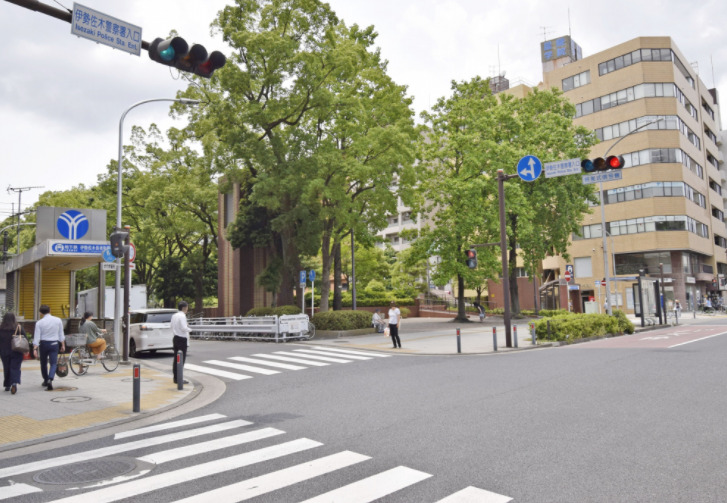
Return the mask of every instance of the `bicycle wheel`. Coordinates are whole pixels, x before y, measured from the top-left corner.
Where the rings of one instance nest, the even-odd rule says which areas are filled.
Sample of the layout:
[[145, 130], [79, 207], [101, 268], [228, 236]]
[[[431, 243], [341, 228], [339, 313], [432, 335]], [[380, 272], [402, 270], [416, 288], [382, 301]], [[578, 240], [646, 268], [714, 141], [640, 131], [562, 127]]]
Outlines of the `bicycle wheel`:
[[69, 357], [69, 365], [71, 370], [75, 375], [80, 376], [85, 375], [89, 367], [84, 363], [84, 359], [90, 358], [85, 347], [78, 347], [73, 349]]
[[315, 336], [315, 327], [313, 323], [309, 322], [308, 321], [308, 326], [307, 339], [309, 340], [314, 338]]
[[109, 372], [115, 371], [119, 364], [120, 357], [118, 352], [114, 346], [108, 346], [104, 352], [104, 357], [101, 361], [104, 368]]

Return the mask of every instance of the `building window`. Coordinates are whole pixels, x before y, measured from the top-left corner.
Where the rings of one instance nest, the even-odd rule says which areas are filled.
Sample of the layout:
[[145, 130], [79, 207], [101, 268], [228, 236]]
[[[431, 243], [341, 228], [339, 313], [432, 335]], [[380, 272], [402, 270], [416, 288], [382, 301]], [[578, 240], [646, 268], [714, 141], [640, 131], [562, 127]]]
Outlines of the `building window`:
[[673, 61], [674, 65], [678, 68], [690, 84], [693, 89], [695, 85], [695, 81], [687, 69], [676, 56], [671, 49], [638, 49], [632, 52], [607, 61], [599, 64], [599, 75], [604, 75], [641, 62]]
[[715, 234], [714, 237], [714, 241], [715, 245], [720, 247], [723, 248], [727, 248], [727, 239], [721, 236], [719, 236]]
[[654, 197], [685, 197], [701, 207], [706, 209], [706, 200], [705, 196], [683, 182], [668, 182], [650, 182], [643, 184], [634, 185], [607, 190], [605, 204], [611, 204]]
[[574, 273], [576, 278], [584, 278], [593, 276], [592, 267], [592, 257], [575, 257], [574, 260]]
[[562, 90], [565, 92], [585, 85], [590, 83], [590, 70], [583, 72], [578, 74], [567, 78], [562, 80]]
[[714, 217], [721, 221], [724, 221], [724, 212], [714, 207], [712, 207], [711, 212], [713, 217]]
[[582, 103], [576, 104], [576, 117], [580, 117], [606, 109], [615, 107], [638, 99], [658, 97], [675, 97], [689, 112], [693, 118], [697, 119], [696, 109], [688, 100], [675, 84], [671, 83], [644, 83], [599, 97]]
[[644, 116], [616, 124], [603, 127], [595, 130], [597, 137], [602, 141], [609, 140], [627, 135], [637, 130], [679, 130], [696, 147], [701, 150], [701, 141], [693, 131], [677, 116]]
[[711, 153], [707, 152], [707, 161], [717, 169], [719, 169], [719, 163], [717, 160]]
[[716, 182], [710, 178], [709, 181], [709, 187], [714, 191], [721, 196], [722, 194], [722, 190], [721, 185]]
[[709, 116], [710, 116], [712, 120], [715, 120], [715, 114], [713, 110], [707, 103], [703, 98], [702, 100], [702, 107]]
[[638, 274], [641, 269], [645, 270], [648, 274], [659, 274], [659, 265], [662, 264], [664, 274], [672, 274], [672, 269], [670, 252], [652, 252], [650, 253], [640, 253], [618, 254], [615, 257], [615, 267], [617, 275], [632, 274]]
[[705, 135], [716, 145], [718, 141], [716, 135], [706, 126], [704, 127]]
[[704, 179], [704, 174], [703, 167], [696, 162], [681, 149], [648, 149], [635, 152], [624, 154], [625, 168], [629, 168], [641, 165], [653, 163], [681, 163], [691, 171], [695, 173], [700, 179]]

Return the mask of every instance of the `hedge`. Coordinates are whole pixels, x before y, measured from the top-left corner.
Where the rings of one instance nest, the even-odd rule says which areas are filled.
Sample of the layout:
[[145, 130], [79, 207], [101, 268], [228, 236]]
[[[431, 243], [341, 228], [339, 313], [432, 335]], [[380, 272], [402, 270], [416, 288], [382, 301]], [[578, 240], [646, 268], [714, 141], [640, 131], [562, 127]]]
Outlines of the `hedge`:
[[[570, 313], [555, 316], [535, 322], [536, 335], [541, 340], [561, 341], [570, 343], [578, 339], [590, 337], [602, 337], [608, 335], [619, 335], [625, 333], [633, 333], [634, 329], [633, 325], [623, 312], [617, 310], [612, 317], [606, 314], [582, 314]], [[548, 321], [550, 325], [550, 336], [548, 332]]]
[[371, 327], [372, 313], [365, 311], [328, 311], [315, 314], [312, 321], [317, 330], [328, 330], [332, 331], [361, 329]]
[[246, 314], [246, 316], [269, 316], [278, 315], [276, 316], [301, 314], [301, 310], [300, 306], [288, 305], [273, 307], [258, 307], [250, 309]]

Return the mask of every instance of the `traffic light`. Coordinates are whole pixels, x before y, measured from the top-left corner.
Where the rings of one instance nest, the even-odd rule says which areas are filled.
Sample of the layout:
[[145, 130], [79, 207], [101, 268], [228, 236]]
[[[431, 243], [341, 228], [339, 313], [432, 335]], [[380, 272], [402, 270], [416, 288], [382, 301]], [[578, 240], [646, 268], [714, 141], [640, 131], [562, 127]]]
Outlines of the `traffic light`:
[[712, 280], [712, 284], [713, 288], [715, 288], [716, 289], [718, 285], [718, 281], [717, 278], [713, 278]]
[[600, 157], [592, 160], [590, 159], [584, 159], [581, 163], [582, 168], [585, 172], [590, 173], [597, 171], [604, 171], [612, 169], [619, 169], [623, 168], [625, 162], [623, 157], [619, 155], [620, 156], [609, 156], [605, 159]]
[[471, 269], [473, 269], [477, 267], [477, 254], [476, 250], [472, 249], [469, 249], [465, 251], [466, 260], [465, 262], [467, 266]]
[[205, 78], [210, 78], [212, 74], [215, 70], [224, 66], [226, 62], [226, 57], [220, 51], [214, 51], [208, 55], [207, 51], [203, 45], [195, 44], [190, 48], [186, 41], [180, 37], [174, 37], [166, 40], [159, 38], [155, 39], [150, 45], [148, 50], [149, 55], [152, 60], [165, 65], [174, 67], [182, 71], [189, 72]]
[[124, 243], [128, 236], [128, 232], [120, 230], [115, 230], [110, 234], [110, 239], [111, 251], [114, 257], [120, 258], [124, 256], [129, 246]]

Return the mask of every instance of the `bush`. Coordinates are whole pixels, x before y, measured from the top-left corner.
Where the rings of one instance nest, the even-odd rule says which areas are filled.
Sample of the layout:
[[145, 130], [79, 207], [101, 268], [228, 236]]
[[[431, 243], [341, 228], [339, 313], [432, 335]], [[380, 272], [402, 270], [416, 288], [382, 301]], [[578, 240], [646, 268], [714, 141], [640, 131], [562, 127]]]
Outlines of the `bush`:
[[271, 316], [275, 315], [279, 316], [284, 315], [288, 315], [301, 314], [301, 308], [298, 306], [288, 305], [283, 306], [274, 307], [258, 307], [250, 309], [246, 314], [246, 316]]
[[545, 309], [543, 309], [538, 312], [539, 316], [546, 317], [552, 317], [562, 315], [566, 315], [570, 314], [568, 310], [563, 309], [551, 310]]
[[365, 292], [367, 293], [376, 295], [378, 292], [384, 293], [386, 289], [384, 283], [376, 279], [372, 279], [365, 288]]
[[294, 315], [301, 314], [301, 307], [293, 305], [286, 305], [280, 306], [274, 309], [276, 315]]
[[328, 330], [332, 331], [361, 329], [371, 327], [371, 323], [372, 313], [365, 311], [326, 311], [328, 312], [316, 313], [312, 321], [317, 330]]
[[408, 308], [404, 307], [400, 307], [401, 314], [402, 318], [406, 318], [410, 315], [410, 311]]
[[[541, 320], [535, 323], [537, 337], [542, 340], [564, 341], [569, 343], [581, 338], [594, 337], [602, 337], [608, 335], [618, 335], [629, 329], [629, 324], [633, 332], [633, 326], [623, 314], [623, 322], [619, 316], [609, 316], [605, 314], [584, 314], [568, 313]], [[548, 337], [547, 323], [550, 322], [551, 333]]]
[[613, 315], [618, 321], [619, 330], [624, 333], [629, 334], [634, 334], [634, 326], [632, 322], [628, 319], [623, 311], [619, 310], [613, 310]]

